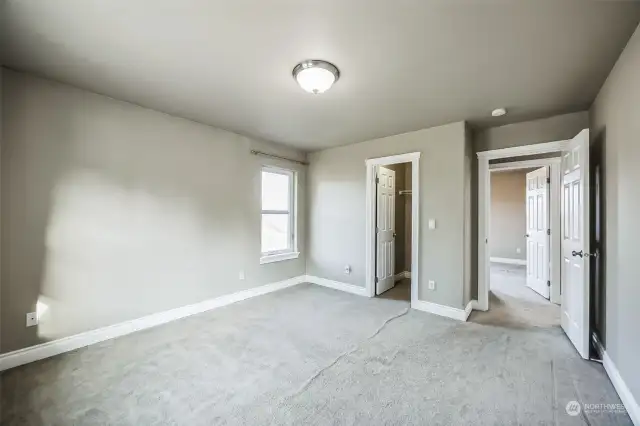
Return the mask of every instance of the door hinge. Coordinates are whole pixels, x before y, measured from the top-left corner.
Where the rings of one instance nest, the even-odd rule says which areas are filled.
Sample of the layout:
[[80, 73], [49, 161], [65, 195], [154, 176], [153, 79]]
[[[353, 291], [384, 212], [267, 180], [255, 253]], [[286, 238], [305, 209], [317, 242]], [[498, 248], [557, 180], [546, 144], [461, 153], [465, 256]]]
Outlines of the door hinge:
[[379, 279], [377, 276], [375, 279], [375, 283], [377, 284], [379, 280]]
[[376, 184], [380, 183], [379, 182], [379, 178], [377, 176], [375, 180]]
[[550, 229], [547, 229], [547, 235], [551, 235], [551, 233]]
[[548, 185], [549, 183], [550, 185], [550, 179], [548, 176], [546, 180]]
[[550, 287], [550, 284], [551, 286], [549, 279], [547, 282], [547, 286]]

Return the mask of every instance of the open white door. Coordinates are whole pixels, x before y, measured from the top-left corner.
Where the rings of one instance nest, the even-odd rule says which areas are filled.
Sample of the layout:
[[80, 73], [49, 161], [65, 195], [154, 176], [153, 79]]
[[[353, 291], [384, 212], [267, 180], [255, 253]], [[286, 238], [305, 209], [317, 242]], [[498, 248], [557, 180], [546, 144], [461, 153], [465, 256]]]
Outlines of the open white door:
[[586, 128], [578, 134], [571, 142], [568, 151], [564, 152], [562, 164], [563, 175], [561, 208], [562, 212], [561, 319], [561, 326], [582, 357], [587, 359], [589, 355], [589, 263], [590, 238], [589, 215], [589, 132]]
[[526, 282], [529, 287], [544, 297], [549, 299], [549, 248], [550, 244], [549, 229], [549, 170], [547, 166], [526, 174], [526, 259]]
[[381, 294], [395, 286], [394, 276], [395, 258], [395, 191], [396, 186], [395, 179], [395, 171], [379, 165], [377, 177], [377, 213], [376, 222], [377, 226], [376, 239], [376, 294]]

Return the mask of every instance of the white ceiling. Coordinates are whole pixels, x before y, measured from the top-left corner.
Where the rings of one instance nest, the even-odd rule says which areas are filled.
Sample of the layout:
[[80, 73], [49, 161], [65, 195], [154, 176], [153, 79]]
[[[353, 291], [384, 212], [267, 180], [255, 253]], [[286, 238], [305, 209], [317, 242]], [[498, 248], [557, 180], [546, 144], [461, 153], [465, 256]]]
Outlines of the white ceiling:
[[[6, 0], [0, 23], [4, 63], [11, 68], [25, 70], [117, 98], [240, 133], [309, 150], [315, 150], [395, 134], [466, 119], [479, 126], [495, 125], [588, 108], [640, 19], [640, 2], [565, 0], [474, 1], [385, 0]], [[297, 62], [308, 58], [329, 60], [340, 68], [342, 78], [328, 93], [315, 96], [301, 91], [290, 74]], [[490, 110], [504, 105], [511, 113], [500, 119], [490, 118]]]

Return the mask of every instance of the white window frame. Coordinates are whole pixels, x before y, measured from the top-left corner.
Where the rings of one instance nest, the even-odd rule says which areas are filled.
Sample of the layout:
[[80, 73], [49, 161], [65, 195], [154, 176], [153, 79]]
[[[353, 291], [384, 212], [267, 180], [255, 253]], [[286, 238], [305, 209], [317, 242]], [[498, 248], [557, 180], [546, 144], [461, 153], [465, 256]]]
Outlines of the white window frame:
[[288, 243], [288, 247], [285, 249], [267, 252], [261, 252], [260, 264], [264, 264], [298, 258], [300, 254], [297, 247], [297, 210], [296, 206], [297, 196], [297, 171], [272, 166], [262, 165], [260, 172], [260, 192], [262, 195], [262, 175], [264, 172], [289, 176], [289, 210], [264, 210], [262, 207], [262, 196], [260, 200], [261, 205], [260, 224], [260, 246], [262, 251], [262, 215], [267, 214], [289, 214], [289, 229], [290, 233]]

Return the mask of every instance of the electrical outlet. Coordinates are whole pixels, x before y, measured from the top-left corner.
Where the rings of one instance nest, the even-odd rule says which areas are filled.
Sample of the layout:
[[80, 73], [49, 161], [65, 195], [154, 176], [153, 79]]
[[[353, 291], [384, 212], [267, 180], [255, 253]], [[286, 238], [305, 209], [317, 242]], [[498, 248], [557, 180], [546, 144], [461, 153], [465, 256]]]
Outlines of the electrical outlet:
[[516, 248], [516, 253], [519, 254], [521, 253], [521, 248], [517, 247], [519, 248]]
[[38, 320], [37, 313], [35, 312], [30, 312], [32, 313], [27, 313], [26, 318], [26, 326], [29, 327], [34, 326], [38, 324]]
[[239, 273], [239, 280], [245, 280], [245, 273], [242, 269]]
[[351, 266], [349, 265], [345, 265], [344, 269], [344, 273], [346, 274], [350, 274], [351, 272]]
[[433, 280], [429, 280], [428, 283], [428, 289], [431, 290], [435, 290], [435, 281]]
[[429, 219], [428, 222], [428, 229], [433, 230], [437, 229], [436, 228], [436, 220], [434, 219]]

